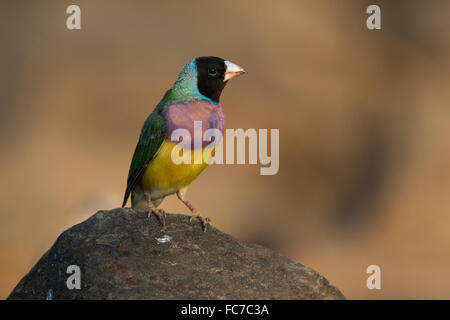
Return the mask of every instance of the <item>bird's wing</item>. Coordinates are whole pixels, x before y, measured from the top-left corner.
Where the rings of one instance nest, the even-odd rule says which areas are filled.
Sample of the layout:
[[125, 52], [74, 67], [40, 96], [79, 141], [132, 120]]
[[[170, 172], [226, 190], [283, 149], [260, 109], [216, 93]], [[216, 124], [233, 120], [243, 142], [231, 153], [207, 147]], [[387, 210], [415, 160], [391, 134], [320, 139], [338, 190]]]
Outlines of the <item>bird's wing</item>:
[[164, 104], [160, 103], [153, 111], [147, 119], [144, 124], [132, 160], [130, 167], [127, 181], [127, 185], [122, 206], [124, 207], [132, 190], [139, 181], [145, 169], [157, 152], [166, 137], [166, 132], [165, 119], [163, 114], [164, 108]]

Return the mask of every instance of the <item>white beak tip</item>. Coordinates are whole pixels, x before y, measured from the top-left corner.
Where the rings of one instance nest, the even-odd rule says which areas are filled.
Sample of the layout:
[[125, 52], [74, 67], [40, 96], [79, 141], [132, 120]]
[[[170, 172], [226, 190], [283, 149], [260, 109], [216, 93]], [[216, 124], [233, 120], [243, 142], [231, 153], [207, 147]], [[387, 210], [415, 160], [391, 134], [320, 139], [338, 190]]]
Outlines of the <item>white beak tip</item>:
[[244, 73], [245, 73], [245, 70], [241, 67], [231, 62], [227, 61], [225, 61], [226, 69], [224, 80], [225, 81], [227, 81]]

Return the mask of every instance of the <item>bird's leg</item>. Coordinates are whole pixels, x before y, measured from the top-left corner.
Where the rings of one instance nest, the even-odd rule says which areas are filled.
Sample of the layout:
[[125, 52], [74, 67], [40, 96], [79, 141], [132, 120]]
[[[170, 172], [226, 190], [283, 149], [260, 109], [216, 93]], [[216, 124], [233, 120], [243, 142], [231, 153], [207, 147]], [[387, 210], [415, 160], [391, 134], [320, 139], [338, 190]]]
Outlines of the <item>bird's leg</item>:
[[199, 220], [201, 222], [203, 231], [206, 232], [207, 227], [210, 223], [210, 219], [206, 217], [205, 218], [201, 216], [192, 204], [192, 203], [187, 200], [185, 196], [187, 190], [188, 189], [184, 188], [177, 191], [177, 197], [189, 208], [192, 213], [192, 215], [189, 220], [190, 223], [195, 218]]
[[144, 195], [147, 202], [148, 210], [148, 218], [150, 218], [152, 213], [155, 214], [162, 225], [163, 226], [165, 226], [166, 214], [166, 212], [165, 211], [161, 209], [157, 209], [153, 204], [151, 198], [150, 193], [146, 192], [144, 192]]

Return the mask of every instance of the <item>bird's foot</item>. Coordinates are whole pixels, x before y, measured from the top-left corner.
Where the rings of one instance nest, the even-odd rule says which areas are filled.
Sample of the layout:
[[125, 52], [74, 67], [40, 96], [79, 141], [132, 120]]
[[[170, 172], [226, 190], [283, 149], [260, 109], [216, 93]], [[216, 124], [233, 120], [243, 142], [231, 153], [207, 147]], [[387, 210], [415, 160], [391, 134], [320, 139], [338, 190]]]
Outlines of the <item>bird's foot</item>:
[[158, 219], [162, 226], [165, 226], [166, 224], [166, 216], [167, 216], [165, 211], [161, 209], [157, 209], [153, 208], [149, 210], [148, 214], [148, 218], [150, 218], [152, 214], [156, 214], [155, 215]]
[[189, 220], [189, 223], [192, 223], [193, 219], [196, 219], [200, 221], [201, 222], [203, 231], [206, 232], [207, 228], [207, 227], [210, 223], [211, 220], [207, 217], [203, 217], [201, 216], [197, 213], [196, 213], [192, 215]]

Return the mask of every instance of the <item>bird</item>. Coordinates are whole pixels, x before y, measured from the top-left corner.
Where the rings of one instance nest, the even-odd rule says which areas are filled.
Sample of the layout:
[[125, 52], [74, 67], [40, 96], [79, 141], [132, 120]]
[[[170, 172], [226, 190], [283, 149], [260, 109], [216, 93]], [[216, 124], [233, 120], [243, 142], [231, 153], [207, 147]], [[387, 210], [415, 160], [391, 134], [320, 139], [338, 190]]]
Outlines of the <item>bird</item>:
[[[206, 217], [202, 217], [194, 206], [186, 197], [186, 193], [189, 186], [208, 165], [208, 159], [203, 159], [198, 163], [174, 163], [171, 156], [172, 152], [179, 141], [172, 139], [173, 132], [178, 129], [185, 129], [192, 135], [194, 131], [194, 121], [201, 121], [203, 131], [209, 129], [218, 129], [222, 134], [225, 129], [225, 117], [220, 101], [221, 94], [228, 81], [246, 72], [243, 68], [227, 60], [213, 56], [202, 56], [189, 61], [182, 69], [173, 86], [169, 89], [144, 122], [130, 165], [122, 207], [125, 206], [131, 193], [131, 206], [134, 210], [147, 212], [149, 219], [153, 213], [164, 227], [166, 223], [166, 211], [157, 208], [166, 196], [176, 194], [178, 198], [191, 212], [190, 223], [195, 219], [200, 221], [204, 233], [211, 220]], [[212, 148], [203, 141], [201, 146], [183, 144], [181, 148], [186, 148], [190, 152], [196, 152], [195, 148]], [[214, 151], [209, 154], [214, 155]]]

